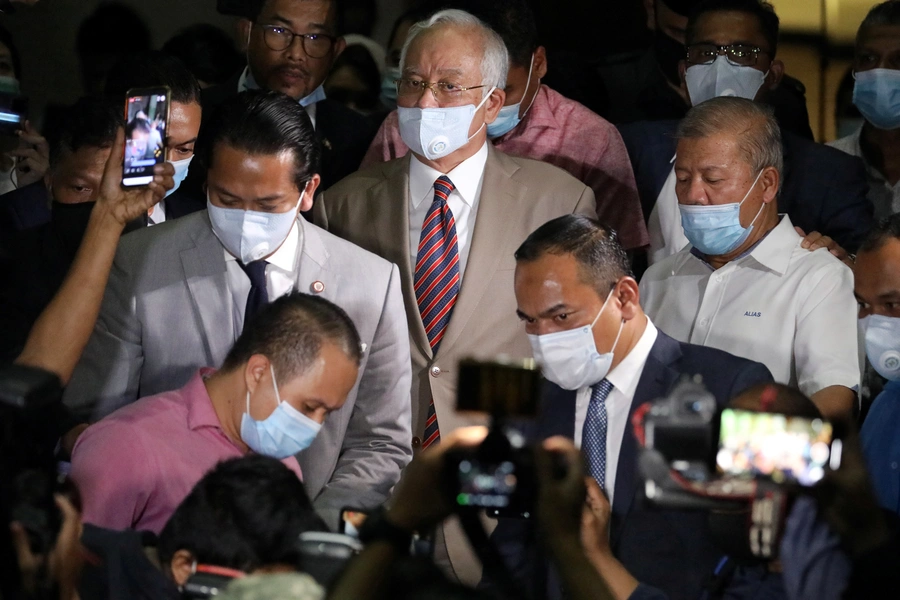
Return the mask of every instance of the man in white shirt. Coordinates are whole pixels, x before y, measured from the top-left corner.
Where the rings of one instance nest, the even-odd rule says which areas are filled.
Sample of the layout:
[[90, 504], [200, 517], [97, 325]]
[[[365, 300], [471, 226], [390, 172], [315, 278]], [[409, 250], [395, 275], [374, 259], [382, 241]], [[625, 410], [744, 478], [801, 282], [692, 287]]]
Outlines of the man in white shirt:
[[281, 93], [254, 91], [235, 96], [215, 111], [198, 145], [198, 160], [207, 170], [207, 210], [136, 232], [121, 241], [95, 330], [65, 393], [64, 401], [81, 416], [96, 419], [135, 399], [182, 387], [199, 367], [219, 367], [251, 316], [264, 305], [292, 290], [319, 295], [339, 305], [349, 314], [359, 332], [364, 349], [359, 378], [344, 407], [330, 414], [310, 448], [298, 455], [307, 492], [334, 527], [343, 506], [374, 507], [384, 501], [410, 458], [410, 378], [408, 338], [397, 267], [308, 223], [297, 211], [309, 208], [318, 183], [319, 145], [304, 109]]
[[[647, 510], [635, 496], [644, 483], [637, 470], [638, 450], [630, 418], [640, 406], [666, 397], [681, 378], [699, 376], [721, 406], [756, 383], [772, 380], [765, 366], [718, 350], [678, 342], [657, 329], [641, 309], [639, 288], [630, 271], [626, 254], [611, 232], [595, 220], [579, 215], [566, 215], [540, 226], [516, 251], [515, 289], [517, 311], [545, 377], [551, 382], [545, 387], [538, 425], [540, 438], [564, 434], [582, 448], [589, 472], [608, 496], [612, 507], [610, 542], [614, 554], [638, 580], [663, 590], [672, 598], [697, 598], [719, 556], [711, 540], [705, 515], [695, 512]], [[521, 520], [502, 520], [494, 536], [509, 564], [522, 566], [521, 556], [535, 555], [522, 547], [530, 537], [521, 530], [528, 527]], [[534, 575], [542, 565], [521, 569], [526, 580]]]
[[692, 245], [652, 266], [640, 281], [644, 309], [661, 329], [678, 340], [722, 349], [766, 364], [778, 382], [795, 386], [811, 398], [827, 418], [848, 418], [860, 380], [855, 305], [851, 270], [826, 250], [806, 251], [788, 216], [777, 214], [777, 204], [783, 160], [779, 128], [768, 108], [741, 98], [715, 98], [693, 108], [679, 126], [676, 163], [676, 190], [685, 234]]
[[[398, 103], [399, 131], [412, 152], [405, 157], [376, 165], [349, 176], [318, 197], [314, 206], [316, 224], [399, 265], [409, 326], [413, 373], [412, 398], [414, 449], [436, 443], [442, 434], [473, 423], [471, 417], [455, 413], [457, 362], [465, 357], [531, 356], [527, 339], [516, 321], [513, 290], [514, 250], [531, 231], [551, 218], [575, 212], [595, 216], [594, 192], [569, 174], [549, 164], [502, 154], [487, 142], [486, 126], [495, 120], [503, 103], [509, 58], [501, 37], [472, 15], [459, 10], [445, 10], [411, 27], [402, 53]], [[460, 535], [447, 547], [455, 574], [469, 583], [478, 582], [481, 567]], [[444, 545], [438, 542], [436, 551], [440, 559]]]

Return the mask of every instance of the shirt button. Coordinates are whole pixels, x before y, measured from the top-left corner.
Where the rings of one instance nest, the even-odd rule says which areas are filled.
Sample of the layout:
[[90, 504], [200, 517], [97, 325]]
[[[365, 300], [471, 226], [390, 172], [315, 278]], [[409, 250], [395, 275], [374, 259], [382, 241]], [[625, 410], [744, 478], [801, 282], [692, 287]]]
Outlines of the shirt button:
[[430, 370], [430, 374], [431, 376], [436, 378], [440, 376], [441, 374], [441, 369], [437, 366], [433, 366]]
[[315, 293], [321, 293], [325, 290], [325, 286], [323, 282], [319, 281], [316, 281], [311, 284], [311, 291]]
[[418, 437], [414, 437], [412, 438], [412, 442], [411, 444], [413, 449], [417, 449], [421, 447], [421, 439]]
[[704, 326], [708, 325], [709, 321], [707, 318], [705, 318], [700, 321], [700, 323], [703, 327]]
[[718, 282], [722, 282], [724, 278], [722, 275], [717, 275], [716, 277], [716, 281]]

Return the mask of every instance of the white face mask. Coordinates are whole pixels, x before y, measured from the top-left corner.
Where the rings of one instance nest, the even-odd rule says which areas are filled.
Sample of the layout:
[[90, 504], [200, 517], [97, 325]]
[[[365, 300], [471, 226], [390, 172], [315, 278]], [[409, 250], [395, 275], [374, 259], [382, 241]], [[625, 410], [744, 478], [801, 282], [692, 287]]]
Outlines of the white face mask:
[[295, 207], [285, 213], [272, 213], [219, 207], [212, 204], [207, 193], [207, 207], [213, 231], [216, 236], [227, 250], [245, 264], [261, 259], [275, 252], [286, 239], [297, 218], [297, 211], [308, 186], [308, 182]]
[[175, 170], [173, 177], [174, 181], [174, 187], [166, 193], [166, 198], [175, 192], [176, 192], [187, 176], [188, 175], [189, 167], [194, 157], [192, 155], [191, 157], [177, 161], [169, 161], [173, 166]]
[[[454, 107], [422, 108], [410, 108], [398, 107], [399, 128], [402, 140], [413, 153], [423, 156], [429, 160], [436, 160], [444, 157], [464, 146], [483, 128], [484, 124], [470, 137], [468, 133], [475, 114], [485, 103], [497, 86], [493, 86], [477, 106], [472, 104]], [[429, 89], [422, 93], [431, 93]]]
[[864, 337], [866, 354], [872, 366], [881, 376], [890, 381], [900, 381], [900, 318], [877, 315], [871, 315], [859, 320], [859, 326]]
[[718, 56], [712, 64], [692, 65], [685, 71], [685, 79], [692, 106], [696, 106], [701, 103], [712, 98], [724, 96], [729, 97], [739, 97], [753, 101], [769, 72], [763, 73], [753, 67], [743, 66], [737, 66], [730, 63], [725, 56]]
[[550, 381], [567, 390], [577, 390], [600, 381], [608, 374], [612, 364], [617, 343], [624, 325], [622, 321], [612, 349], [607, 353], [601, 354], [597, 351], [593, 333], [593, 328], [611, 298], [614, 288], [610, 292], [606, 300], [591, 325], [555, 333], [540, 335], [528, 335], [535, 360], [541, 365], [544, 376]]

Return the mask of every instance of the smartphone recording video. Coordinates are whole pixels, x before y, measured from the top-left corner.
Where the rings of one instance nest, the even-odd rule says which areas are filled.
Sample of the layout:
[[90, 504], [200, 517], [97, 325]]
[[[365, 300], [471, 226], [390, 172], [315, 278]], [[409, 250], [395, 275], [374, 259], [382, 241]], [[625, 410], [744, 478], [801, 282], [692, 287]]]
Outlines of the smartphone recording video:
[[126, 96], [125, 118], [126, 122], [125, 135], [125, 152], [123, 164], [123, 186], [136, 186], [147, 185], [153, 180], [153, 168], [166, 160], [165, 151], [165, 143], [170, 102], [170, 90], [164, 86], [159, 88], [129, 90]]
[[739, 410], [726, 409], [722, 411], [717, 466], [722, 474], [743, 477], [767, 476], [777, 483], [794, 482], [804, 486], [810, 486], [821, 480], [827, 467], [835, 469], [840, 465], [841, 441], [832, 439], [833, 433], [832, 425], [824, 420]]

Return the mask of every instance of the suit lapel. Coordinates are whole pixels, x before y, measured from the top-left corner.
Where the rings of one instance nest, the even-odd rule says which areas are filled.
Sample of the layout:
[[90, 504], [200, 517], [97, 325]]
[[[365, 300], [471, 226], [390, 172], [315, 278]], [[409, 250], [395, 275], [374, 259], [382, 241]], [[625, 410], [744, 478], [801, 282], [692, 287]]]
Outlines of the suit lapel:
[[651, 402], [663, 397], [667, 394], [679, 377], [679, 372], [672, 366], [682, 357], [678, 342], [670, 338], [660, 331], [643, 369], [629, 412], [625, 433], [619, 455], [611, 520], [611, 543], [614, 547], [622, 533], [624, 521], [630, 510], [637, 488], [641, 483], [637, 465], [638, 447], [631, 421], [636, 409], [647, 402]]
[[410, 242], [409, 237], [409, 162], [413, 156], [410, 152], [404, 160], [393, 161], [385, 165], [385, 179], [370, 189], [365, 204], [366, 220], [376, 228], [380, 247], [377, 254], [398, 265], [400, 271], [404, 301], [412, 341], [418, 348], [420, 353], [430, 359], [433, 355], [418, 309], [413, 280], [414, 275], [409, 253]]
[[462, 284], [446, 333], [441, 343], [440, 352], [446, 355], [460, 337], [482, 298], [501, 260], [504, 249], [508, 247], [507, 238], [514, 220], [509, 216], [517, 213], [517, 201], [520, 196], [519, 187], [510, 180], [517, 167], [503, 158], [489, 145], [474, 231]]
[[181, 252], [180, 256], [185, 277], [194, 305], [195, 312], [205, 333], [203, 342], [207, 355], [207, 364], [217, 364], [232, 346], [235, 339], [232, 296], [227, 284], [227, 272], [225, 264], [223, 247], [212, 231], [208, 216], [204, 214], [198, 222], [203, 224], [193, 234], [195, 246]]

